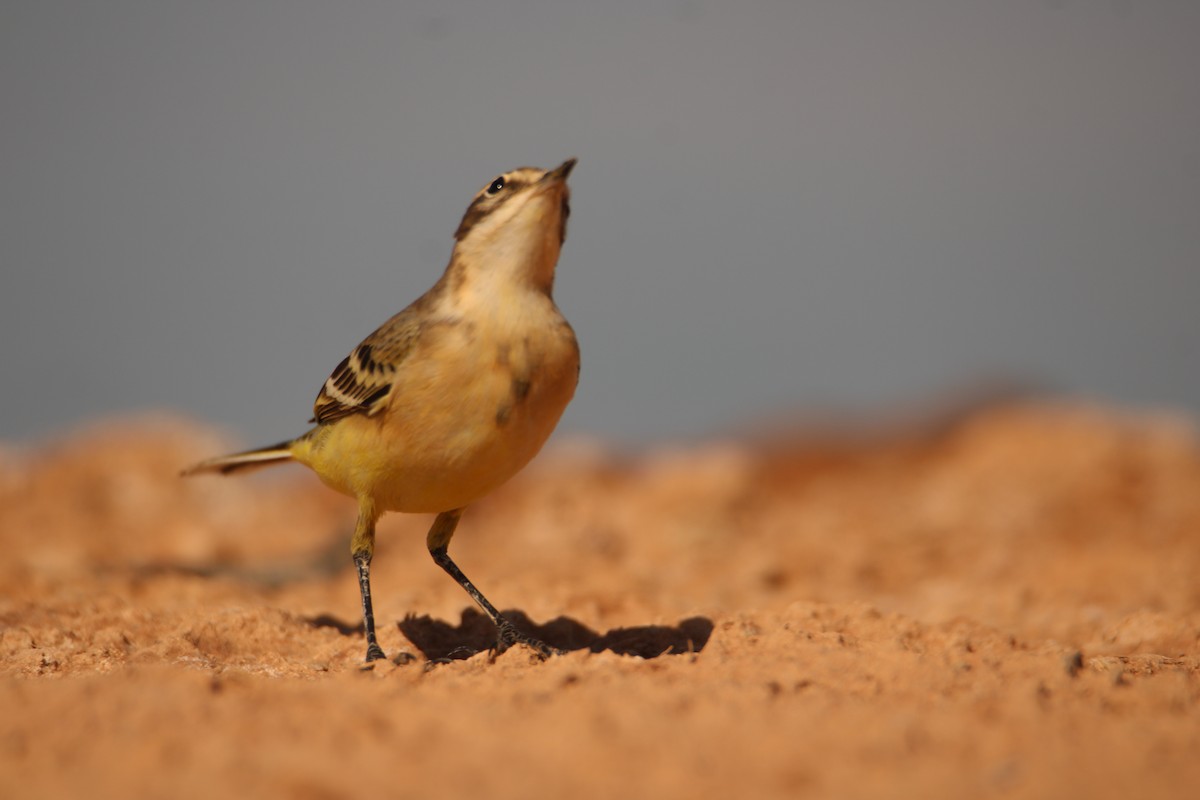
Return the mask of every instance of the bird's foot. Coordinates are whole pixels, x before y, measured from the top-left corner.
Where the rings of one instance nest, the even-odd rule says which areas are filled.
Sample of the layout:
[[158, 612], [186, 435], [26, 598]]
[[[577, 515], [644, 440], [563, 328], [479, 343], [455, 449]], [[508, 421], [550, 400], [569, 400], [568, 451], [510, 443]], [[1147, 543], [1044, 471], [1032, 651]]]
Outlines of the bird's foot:
[[533, 650], [540, 660], [545, 660], [553, 655], [565, 655], [566, 651], [549, 646], [537, 638], [524, 634], [517, 630], [508, 620], [502, 619], [497, 626], [497, 632], [498, 636], [497, 645], [494, 652], [498, 655], [506, 650], [511, 646], [518, 644], [523, 645]]
[[380, 646], [375, 642], [370, 642], [368, 645], [365, 659], [365, 663], [369, 665], [374, 661], [386, 659], [386, 655]]

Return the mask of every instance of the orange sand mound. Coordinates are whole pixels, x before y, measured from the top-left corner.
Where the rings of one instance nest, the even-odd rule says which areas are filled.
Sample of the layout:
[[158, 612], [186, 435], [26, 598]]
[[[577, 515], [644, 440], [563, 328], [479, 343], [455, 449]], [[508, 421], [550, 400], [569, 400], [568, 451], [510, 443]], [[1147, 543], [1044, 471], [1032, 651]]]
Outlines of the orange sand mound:
[[639, 797], [1102, 797], [1190, 796], [1200, 782], [1200, 448], [1187, 422], [1062, 405], [1023, 405], [981, 411], [941, 427], [870, 437], [714, 443], [622, 456], [585, 443], [559, 444], [504, 490], [469, 510], [450, 550], [492, 601], [567, 654], [541, 664], [522, 648], [489, 655], [491, 632], [462, 592], [423, 551], [428, 517], [390, 516], [382, 524], [373, 577], [381, 643], [393, 658], [364, 671], [357, 591], [347, 549], [354, 507], [297, 467], [241, 479], [177, 478], [179, 467], [230, 444], [180, 422], [110, 423], [36, 450], [0, 450], [0, 792], [2, 797]]

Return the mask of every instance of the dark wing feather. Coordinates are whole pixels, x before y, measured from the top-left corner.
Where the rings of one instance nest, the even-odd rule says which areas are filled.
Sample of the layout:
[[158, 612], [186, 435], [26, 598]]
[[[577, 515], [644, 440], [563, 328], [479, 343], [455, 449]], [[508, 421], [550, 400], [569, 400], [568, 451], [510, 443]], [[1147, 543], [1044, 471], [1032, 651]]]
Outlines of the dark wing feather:
[[410, 307], [394, 317], [365, 339], [335, 369], [325, 383], [315, 401], [313, 422], [328, 423], [353, 414], [373, 415], [385, 408], [395, 381], [395, 375], [417, 340], [420, 330], [417, 313]]

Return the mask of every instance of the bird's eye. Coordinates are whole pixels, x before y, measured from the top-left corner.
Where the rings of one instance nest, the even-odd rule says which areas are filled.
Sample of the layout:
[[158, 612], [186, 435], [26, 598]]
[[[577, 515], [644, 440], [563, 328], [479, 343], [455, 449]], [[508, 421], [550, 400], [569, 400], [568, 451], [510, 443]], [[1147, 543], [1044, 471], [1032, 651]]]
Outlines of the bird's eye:
[[505, 185], [505, 180], [502, 176], [496, 178], [490, 185], [487, 190], [487, 195], [495, 195], [503, 189]]

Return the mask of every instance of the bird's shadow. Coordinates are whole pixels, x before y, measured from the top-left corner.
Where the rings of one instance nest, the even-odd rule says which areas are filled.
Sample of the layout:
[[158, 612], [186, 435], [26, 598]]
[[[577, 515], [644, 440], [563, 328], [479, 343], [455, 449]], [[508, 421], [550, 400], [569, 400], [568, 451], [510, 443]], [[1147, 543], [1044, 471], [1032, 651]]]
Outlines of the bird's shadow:
[[[707, 644], [714, 627], [710, 618], [690, 617], [673, 626], [651, 625], [611, 629], [602, 635], [572, 618], [561, 616], [539, 625], [520, 610], [507, 610], [501, 613], [519, 630], [541, 640], [551, 647], [564, 651], [587, 650], [594, 653], [607, 651], [650, 659], [661, 656], [701, 652]], [[497, 642], [496, 628], [486, 616], [474, 608], [466, 608], [458, 625], [424, 615], [406, 617], [398, 623], [398, 628], [417, 650], [432, 664], [469, 658], [481, 652], [495, 649]], [[363, 626], [344, 623], [328, 615], [307, 619], [311, 626], [334, 628], [344, 635], [362, 635]]]
[[[501, 612], [519, 630], [541, 640], [551, 647], [564, 651], [588, 650], [595, 653], [609, 651], [623, 655], [634, 655], [649, 659], [667, 655], [700, 652], [707, 643], [713, 630], [713, 623], [708, 618], [694, 617], [683, 620], [675, 626], [653, 625], [612, 629], [602, 635], [570, 617], [561, 616], [542, 624], [535, 624], [523, 611], [510, 609]], [[438, 661], [468, 658], [480, 652], [496, 648], [497, 639], [496, 628], [486, 616], [474, 608], [466, 608], [457, 626], [427, 615], [406, 617], [398, 623], [399, 630], [429, 660]]]

